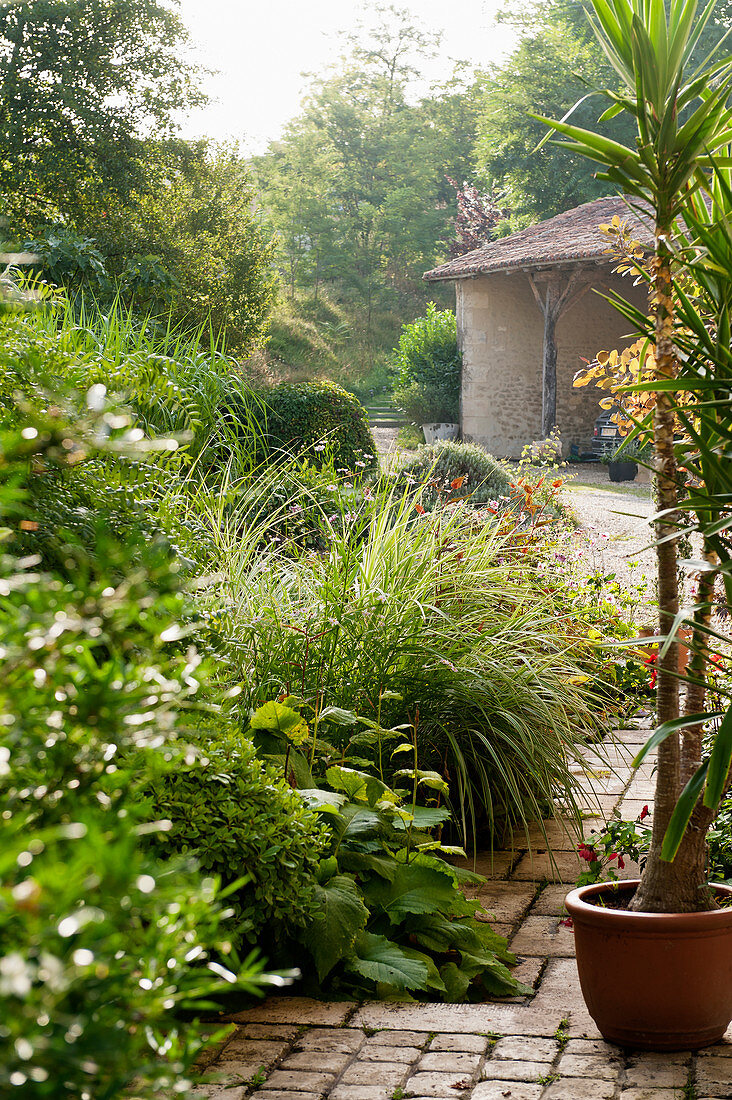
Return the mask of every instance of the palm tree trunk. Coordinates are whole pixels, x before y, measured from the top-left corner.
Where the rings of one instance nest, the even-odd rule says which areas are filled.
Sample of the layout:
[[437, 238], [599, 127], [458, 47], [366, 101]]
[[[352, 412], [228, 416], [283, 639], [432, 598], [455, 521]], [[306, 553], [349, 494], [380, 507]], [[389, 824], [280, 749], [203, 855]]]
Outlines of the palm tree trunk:
[[[684, 712], [687, 717], [702, 712], [706, 696], [706, 672], [710, 656], [707, 630], [711, 622], [713, 600], [718, 561], [715, 551], [705, 544], [703, 552], [703, 557], [709, 568], [700, 574], [691, 641], [691, 658], [688, 669], [690, 680], [686, 690]], [[684, 731], [681, 755], [681, 780], [685, 785], [701, 764], [703, 744], [703, 722]]]
[[[672, 734], [659, 746], [651, 849], [639, 888], [631, 905], [632, 910], [647, 912], [672, 912], [695, 911], [699, 908], [698, 886], [704, 879], [704, 837], [699, 845], [690, 829], [674, 861], [669, 863], [661, 859], [662, 842], [681, 789], [681, 747], [679, 734]], [[670, 633], [679, 605], [677, 561], [677, 540], [671, 536], [678, 530], [677, 470], [674, 452], [675, 415], [673, 393], [660, 389], [656, 395], [654, 422], [654, 447], [658, 511], [660, 515], [655, 524], [657, 547], [657, 570], [660, 634], [664, 636]], [[667, 381], [676, 378], [676, 361], [673, 342], [674, 318], [671, 254], [667, 242], [670, 234], [669, 227], [657, 225], [652, 304], [655, 326], [656, 380]], [[657, 661], [657, 719], [659, 725], [677, 718], [679, 713], [678, 644], [674, 639]], [[697, 876], [697, 867], [701, 862], [701, 874]]]

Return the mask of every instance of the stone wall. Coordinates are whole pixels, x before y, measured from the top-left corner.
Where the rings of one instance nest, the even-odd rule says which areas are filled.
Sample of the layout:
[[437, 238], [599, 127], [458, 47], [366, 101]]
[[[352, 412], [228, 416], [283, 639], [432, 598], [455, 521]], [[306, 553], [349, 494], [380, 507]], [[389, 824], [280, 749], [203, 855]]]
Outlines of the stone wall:
[[[525, 445], [541, 436], [543, 319], [525, 272], [519, 271], [458, 280], [456, 284], [458, 333], [463, 357], [463, 378], [461, 415], [463, 439], [480, 443], [496, 456], [518, 458]], [[627, 345], [629, 325], [610, 305], [590, 288], [560, 319], [556, 327], [557, 359], [557, 418], [566, 454], [573, 442], [583, 450], [588, 448], [602, 393], [594, 387], [574, 389], [571, 383], [584, 358], [591, 359], [600, 350]], [[597, 288], [613, 288], [643, 304], [643, 289], [634, 290], [629, 281], [598, 273]]]

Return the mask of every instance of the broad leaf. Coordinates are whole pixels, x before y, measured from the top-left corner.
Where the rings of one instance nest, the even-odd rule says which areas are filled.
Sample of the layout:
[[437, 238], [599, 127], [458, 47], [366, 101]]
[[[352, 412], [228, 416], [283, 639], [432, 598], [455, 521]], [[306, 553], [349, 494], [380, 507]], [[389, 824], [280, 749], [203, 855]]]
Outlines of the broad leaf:
[[289, 754], [272, 755], [263, 753], [261, 754], [278, 769], [284, 773], [285, 763], [287, 763], [288, 782], [293, 775], [298, 788], [312, 789], [314, 781], [307, 758], [295, 750], [291, 750]]
[[330, 721], [341, 726], [350, 726], [355, 724], [359, 720], [354, 712], [350, 711], [334, 706], [328, 706], [321, 711], [319, 717], [319, 721]]
[[389, 881], [393, 881], [398, 865], [388, 853], [382, 854], [369, 853], [341, 848], [339, 854], [340, 865], [345, 870], [355, 874], [362, 875], [366, 872], [372, 872]]
[[301, 744], [309, 737], [309, 729], [306, 721], [297, 711], [275, 701], [269, 701], [255, 711], [250, 720], [250, 727], [255, 730], [266, 730], [279, 734], [295, 745]]
[[[413, 822], [415, 827], [419, 829], [430, 829], [446, 822], [450, 816], [450, 811], [444, 807], [415, 806], [413, 813]], [[396, 822], [397, 827], [404, 827]], [[412, 813], [410, 806], [410, 814]]]
[[534, 992], [515, 980], [508, 968], [493, 955], [484, 953], [476, 955], [468, 952], [462, 952], [462, 969], [473, 977], [479, 977], [486, 990], [495, 995], [513, 995]]
[[454, 899], [455, 887], [450, 875], [415, 862], [408, 864], [399, 864], [392, 882], [376, 880], [364, 885], [364, 894], [369, 905], [381, 907], [393, 925], [399, 924], [407, 914], [427, 914], [449, 909]]
[[343, 808], [343, 816], [349, 820], [344, 833], [344, 841], [362, 841], [380, 836], [392, 829], [390, 825], [378, 812], [371, 809], [366, 806], [355, 803], [350, 803]]
[[312, 955], [321, 982], [339, 961], [353, 952], [355, 943], [369, 916], [369, 912], [364, 904], [354, 878], [344, 875], [336, 875], [323, 886], [315, 886], [316, 900], [321, 908], [320, 916], [310, 924], [302, 938]]
[[310, 788], [306, 789], [300, 789], [298, 792], [303, 801], [311, 808], [317, 811], [335, 814], [340, 814], [340, 808], [346, 801], [346, 797], [343, 793], [329, 791], [316, 788]]
[[337, 790], [344, 791], [351, 799], [365, 801], [372, 807], [380, 800], [389, 789], [382, 781], [368, 773], [334, 764], [326, 771], [326, 781]]
[[344, 962], [346, 969], [361, 975], [371, 981], [404, 990], [425, 988], [430, 970], [427, 959], [412, 951], [408, 952], [385, 937], [362, 931], [357, 937], [354, 947], [354, 954]]
[[448, 962], [440, 968], [440, 975], [446, 990], [445, 1000], [451, 1003], [459, 1003], [465, 1001], [470, 984], [472, 979], [453, 962]]

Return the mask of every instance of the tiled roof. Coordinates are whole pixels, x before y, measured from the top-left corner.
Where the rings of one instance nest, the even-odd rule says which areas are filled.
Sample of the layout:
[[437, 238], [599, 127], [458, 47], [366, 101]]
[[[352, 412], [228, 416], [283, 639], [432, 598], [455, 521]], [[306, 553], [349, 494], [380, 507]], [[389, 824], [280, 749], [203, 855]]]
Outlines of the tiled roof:
[[599, 231], [599, 225], [610, 222], [614, 215], [627, 222], [636, 237], [644, 244], [650, 244], [652, 239], [650, 229], [628, 205], [622, 197], [606, 197], [584, 204], [501, 239], [489, 242], [479, 248], [446, 263], [426, 273], [424, 278], [429, 281], [457, 279], [518, 268], [533, 268], [584, 260], [610, 263], [610, 257], [604, 254], [608, 246], [607, 240]]

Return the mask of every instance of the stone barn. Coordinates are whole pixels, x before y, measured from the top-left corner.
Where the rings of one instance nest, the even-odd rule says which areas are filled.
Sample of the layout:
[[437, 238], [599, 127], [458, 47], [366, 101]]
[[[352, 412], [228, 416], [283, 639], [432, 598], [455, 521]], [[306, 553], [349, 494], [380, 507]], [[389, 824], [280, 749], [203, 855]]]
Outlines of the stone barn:
[[589, 447], [602, 393], [595, 387], [573, 389], [573, 378], [585, 359], [592, 360], [598, 351], [621, 347], [630, 342], [629, 323], [600, 295], [615, 290], [645, 310], [646, 289], [613, 274], [607, 239], [598, 229], [617, 215], [643, 243], [650, 243], [652, 233], [618, 196], [593, 201], [481, 247], [425, 273], [426, 281], [455, 281], [458, 336], [463, 359], [461, 437], [479, 443], [496, 456], [518, 458], [526, 444], [546, 437], [555, 424], [560, 428], [565, 456], [573, 443], [584, 453]]

